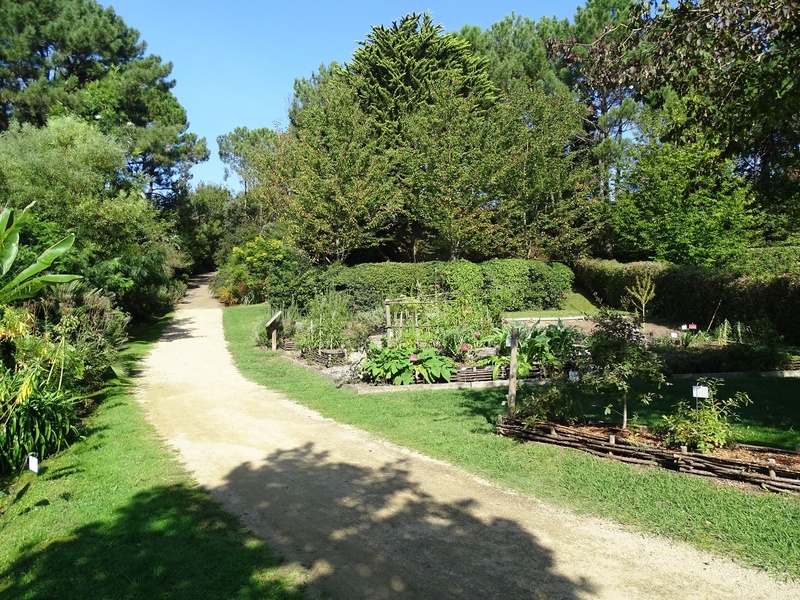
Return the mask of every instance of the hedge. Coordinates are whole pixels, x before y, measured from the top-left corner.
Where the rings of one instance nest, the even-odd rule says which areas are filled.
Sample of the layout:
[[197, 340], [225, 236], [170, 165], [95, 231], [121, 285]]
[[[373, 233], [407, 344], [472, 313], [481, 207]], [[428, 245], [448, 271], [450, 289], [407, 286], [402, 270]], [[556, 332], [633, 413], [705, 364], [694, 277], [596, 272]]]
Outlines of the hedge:
[[483, 302], [494, 312], [557, 307], [571, 288], [574, 276], [569, 267], [557, 263], [549, 264], [531, 260], [517, 259], [494, 259], [477, 265], [465, 260], [446, 262], [404, 263], [366, 263], [350, 267], [338, 267], [330, 270], [328, 279], [335, 290], [348, 293], [356, 304], [366, 307], [379, 305], [384, 299], [432, 293], [437, 290], [474, 298]]
[[681, 266], [658, 262], [619, 263], [613, 260], [584, 259], [577, 262], [574, 269], [578, 287], [590, 297], [611, 308], [630, 308], [626, 303], [627, 293], [624, 288], [635, 285], [636, 277], [650, 272], [656, 285], [655, 297], [648, 306], [648, 312], [654, 316], [676, 322], [695, 322], [703, 329], [720, 323], [726, 319], [731, 322], [752, 322], [765, 317], [789, 343], [800, 343], [800, 275], [786, 274], [759, 277], [738, 275], [733, 272], [700, 267]]

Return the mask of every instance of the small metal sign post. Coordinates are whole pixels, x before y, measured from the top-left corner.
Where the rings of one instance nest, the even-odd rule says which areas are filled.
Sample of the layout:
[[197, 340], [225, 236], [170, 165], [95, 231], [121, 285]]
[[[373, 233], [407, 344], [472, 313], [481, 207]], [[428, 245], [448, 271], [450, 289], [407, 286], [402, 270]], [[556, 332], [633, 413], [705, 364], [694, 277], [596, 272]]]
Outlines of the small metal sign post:
[[278, 319], [281, 315], [283, 311], [278, 311], [267, 323], [265, 327], [267, 332], [271, 339], [271, 347], [272, 351], [277, 351], [277, 339]]
[[693, 398], [695, 399], [696, 407], [696, 413], [699, 413], [699, 399], [705, 399], [709, 398], [709, 387], [701, 385], [693, 385], [692, 390]]

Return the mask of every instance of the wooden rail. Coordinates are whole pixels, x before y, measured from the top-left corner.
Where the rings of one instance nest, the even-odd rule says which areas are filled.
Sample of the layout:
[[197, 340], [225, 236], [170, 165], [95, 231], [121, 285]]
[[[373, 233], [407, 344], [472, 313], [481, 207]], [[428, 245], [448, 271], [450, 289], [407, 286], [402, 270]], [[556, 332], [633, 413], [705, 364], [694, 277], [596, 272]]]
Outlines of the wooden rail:
[[[779, 465], [772, 459], [762, 462], [751, 462], [692, 452], [681, 452], [652, 446], [638, 445], [625, 440], [616, 440], [613, 435], [606, 439], [579, 433], [574, 428], [548, 423], [542, 423], [532, 427], [518, 420], [499, 417], [497, 430], [500, 435], [522, 440], [578, 449], [598, 456], [632, 464], [653, 466], [701, 476], [739, 481], [754, 485], [776, 492], [800, 493], [800, 470]], [[773, 450], [776, 454], [786, 453], [780, 450]]]

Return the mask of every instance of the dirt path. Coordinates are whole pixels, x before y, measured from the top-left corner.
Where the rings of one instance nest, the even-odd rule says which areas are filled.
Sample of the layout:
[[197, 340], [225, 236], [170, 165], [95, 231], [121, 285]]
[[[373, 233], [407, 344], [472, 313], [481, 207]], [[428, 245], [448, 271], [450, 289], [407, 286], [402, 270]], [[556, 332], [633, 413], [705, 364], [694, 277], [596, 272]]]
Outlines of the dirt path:
[[152, 423], [204, 487], [286, 558], [287, 562], [308, 568], [307, 584], [337, 600], [399, 598], [442, 599], [677, 599], [800, 599], [800, 586], [781, 584], [764, 575], [676, 543], [628, 532], [608, 522], [577, 516], [500, 489], [448, 465], [395, 446], [359, 430], [337, 424], [243, 378], [233, 366], [223, 339], [221, 310], [201, 281], [180, 305], [175, 320], [144, 363], [139, 396]]

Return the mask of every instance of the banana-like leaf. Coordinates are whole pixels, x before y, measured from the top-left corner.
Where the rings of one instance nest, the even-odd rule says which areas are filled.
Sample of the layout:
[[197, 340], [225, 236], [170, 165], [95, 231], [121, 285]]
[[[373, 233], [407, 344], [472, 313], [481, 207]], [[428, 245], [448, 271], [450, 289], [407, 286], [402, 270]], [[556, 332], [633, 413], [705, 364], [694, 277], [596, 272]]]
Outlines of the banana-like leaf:
[[0, 276], [5, 276], [10, 269], [17, 255], [19, 247], [19, 232], [17, 231], [2, 236], [6, 239], [0, 240]]
[[43, 288], [55, 284], [69, 283], [82, 278], [82, 276], [62, 274], [60, 275], [46, 275], [34, 278], [11, 290], [6, 293], [4, 287], [0, 292], [0, 304], [5, 303], [9, 303], [17, 300], [30, 298], [38, 293]]
[[35, 262], [21, 272], [9, 282], [0, 289], [0, 301], [15, 288], [21, 286], [33, 277], [48, 267], [59, 257], [72, 247], [75, 239], [74, 235], [70, 234], [46, 250], [37, 258]]
[[51, 275], [34, 277], [39, 273], [50, 266], [55, 260], [71, 248], [74, 242], [74, 235], [70, 235], [53, 245], [39, 256], [35, 262], [25, 269], [0, 289], [0, 303], [7, 303], [12, 301], [31, 297], [44, 287], [56, 283], [66, 283], [76, 280], [80, 276], [72, 275]]

